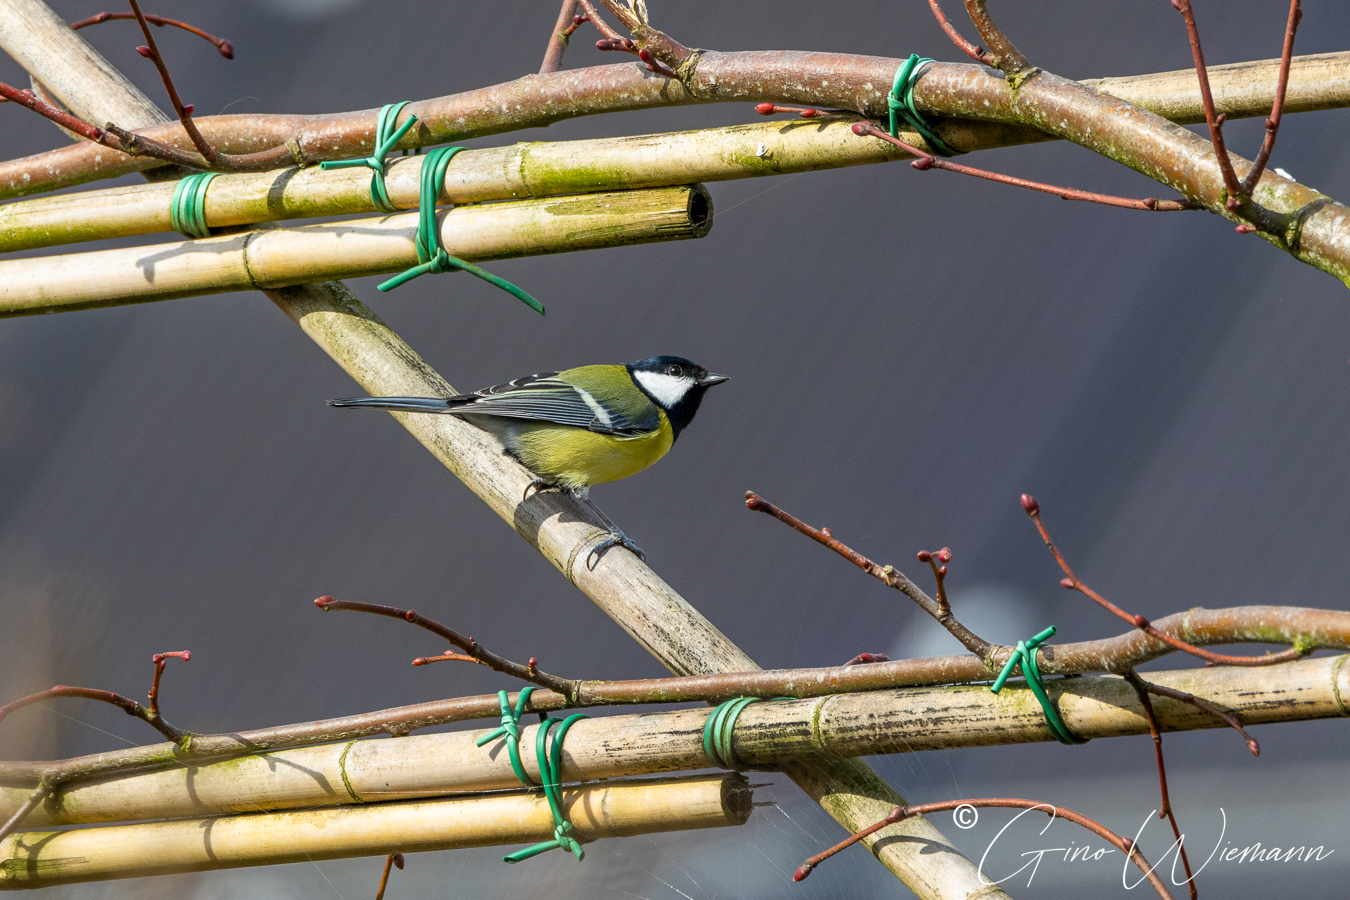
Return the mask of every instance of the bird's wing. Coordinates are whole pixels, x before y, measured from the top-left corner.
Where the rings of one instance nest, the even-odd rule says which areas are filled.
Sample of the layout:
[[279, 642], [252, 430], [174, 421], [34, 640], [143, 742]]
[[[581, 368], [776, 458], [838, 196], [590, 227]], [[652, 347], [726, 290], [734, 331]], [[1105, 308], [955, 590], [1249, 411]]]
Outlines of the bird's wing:
[[620, 409], [606, 399], [600, 391], [593, 391], [558, 377], [560, 373], [552, 372], [529, 376], [469, 394], [448, 398], [445, 402], [451, 414], [489, 415], [573, 426], [604, 434], [627, 437], [649, 433], [660, 426], [659, 413], [654, 405], [646, 404], [637, 409]]

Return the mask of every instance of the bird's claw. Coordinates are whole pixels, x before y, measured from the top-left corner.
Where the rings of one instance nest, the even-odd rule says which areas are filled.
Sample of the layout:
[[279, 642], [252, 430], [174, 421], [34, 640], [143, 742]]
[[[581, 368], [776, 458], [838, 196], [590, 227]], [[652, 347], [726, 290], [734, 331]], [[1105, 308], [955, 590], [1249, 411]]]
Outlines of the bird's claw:
[[593, 568], [600, 554], [613, 546], [621, 546], [627, 549], [639, 558], [642, 562], [646, 561], [645, 552], [621, 531], [616, 530], [610, 533], [594, 547], [587, 556], [587, 568]]
[[539, 493], [551, 490], [562, 490], [559, 486], [542, 478], [536, 477], [529, 482], [526, 486], [523, 493], [522, 500], [528, 500], [532, 493]]

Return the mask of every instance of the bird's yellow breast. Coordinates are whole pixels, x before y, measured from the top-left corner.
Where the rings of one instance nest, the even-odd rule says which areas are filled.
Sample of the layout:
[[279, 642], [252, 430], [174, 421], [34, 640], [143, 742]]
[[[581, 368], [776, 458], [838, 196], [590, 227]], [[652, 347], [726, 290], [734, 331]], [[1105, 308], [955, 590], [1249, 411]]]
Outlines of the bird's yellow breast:
[[636, 437], [619, 437], [592, 432], [585, 429], [544, 423], [529, 423], [519, 428], [512, 441], [512, 450], [525, 466], [537, 474], [564, 487], [583, 488], [628, 477], [656, 462], [668, 452], [674, 441], [673, 430], [665, 414], [660, 412], [660, 428]]

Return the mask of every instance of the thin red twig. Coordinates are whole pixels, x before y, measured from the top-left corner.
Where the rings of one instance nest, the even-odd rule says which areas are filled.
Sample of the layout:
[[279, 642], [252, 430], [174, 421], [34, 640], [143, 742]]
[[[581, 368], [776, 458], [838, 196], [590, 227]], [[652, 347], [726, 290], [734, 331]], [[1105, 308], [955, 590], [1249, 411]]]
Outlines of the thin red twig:
[[559, 70], [563, 56], [572, 34], [579, 25], [588, 19], [587, 15], [576, 15], [578, 0], [563, 0], [558, 18], [551, 34], [541, 66], [538, 74], [547, 74]]
[[957, 47], [971, 58], [982, 64], [993, 66], [994, 62], [992, 55], [988, 51], [965, 40], [947, 18], [940, 8], [937, 0], [928, 0], [930, 8], [942, 29]]
[[1199, 209], [1199, 206], [1188, 201], [1164, 201], [1153, 198], [1133, 199], [1056, 186], [1005, 175], [955, 163], [933, 155], [890, 135], [870, 122], [856, 122], [851, 128], [856, 135], [877, 137], [918, 157], [911, 164], [915, 169], [924, 170], [936, 168], [1054, 195], [1067, 200], [1085, 201], [1114, 207], [1152, 211], [1173, 211]]
[[405, 865], [405, 861], [402, 853], [394, 853], [387, 856], [375, 900], [383, 900], [391, 871], [392, 868], [396, 866], [399, 870], [403, 870]]
[[[602, 39], [596, 42], [597, 49], [604, 51], [618, 51], [632, 53], [638, 57], [647, 70], [666, 78], [677, 79], [678, 76], [674, 70], [657, 58], [650, 48], [640, 45], [631, 39], [621, 36], [601, 19], [594, 5], [588, 0], [578, 0], [588, 17], [602, 34]], [[606, 6], [632, 30], [640, 26], [632, 11], [612, 2], [607, 2]], [[687, 53], [686, 48], [659, 32], [648, 28], [648, 36], [657, 37]]]
[[1235, 714], [1203, 699], [1189, 693], [1169, 688], [1149, 682], [1144, 682], [1149, 692], [1158, 695], [1186, 703], [1218, 717], [1242, 736], [1253, 756], [1260, 757], [1260, 744], [1246, 731], [1239, 717]]
[[1240, 198], [1243, 193], [1225, 146], [1222, 129], [1226, 116], [1217, 113], [1205, 63], [1198, 30], [1190, 0], [1172, 0], [1172, 4], [1182, 15], [1185, 22], [1198, 78], [1205, 115], [1216, 157], [1229, 195], [1225, 205], [1231, 210], [1236, 210], [1240, 205]]
[[1068, 809], [1041, 802], [1015, 798], [968, 798], [919, 805], [896, 807], [882, 820], [858, 832], [831, 848], [808, 859], [794, 872], [793, 881], [800, 881], [807, 877], [820, 863], [850, 846], [886, 827], [912, 817], [954, 809], [964, 806], [991, 808], [1017, 808], [1030, 810], [1041, 809], [1053, 818], [1058, 817], [1091, 831], [1123, 851], [1147, 877], [1160, 896], [1169, 900], [1171, 896], [1166, 887], [1153, 871], [1133, 841], [1118, 835], [1089, 817]]
[[1273, 150], [1281, 120], [1287, 89], [1295, 36], [1301, 16], [1301, 0], [1291, 0], [1275, 96], [1270, 116], [1265, 120], [1265, 136], [1260, 149], [1251, 169], [1242, 184], [1242, 189], [1245, 194], [1250, 194], [1257, 184]]
[[959, 621], [951, 612], [950, 607], [939, 603], [925, 593], [905, 575], [891, 566], [881, 566], [836, 539], [828, 528], [815, 529], [751, 491], [746, 491], [746, 505], [749, 509], [766, 513], [832, 550], [886, 585], [902, 592], [944, 627], [971, 652], [982, 660], [987, 660], [996, 646], [981, 638]]
[[47, 798], [51, 792], [51, 788], [45, 783], [35, 788], [25, 801], [11, 816], [0, 828], [0, 841], [14, 831], [22, 822], [25, 817]]
[[1189, 860], [1177, 819], [1171, 807], [1162, 744], [1162, 738], [1149, 695], [1148, 685], [1132, 669], [1124, 676], [1135, 690], [1144, 712], [1154, 745], [1161, 797], [1160, 801], [1159, 818], [1167, 818], [1171, 824], [1179, 851], [1187, 877], [1187, 883], [1191, 900], [1198, 900], [1198, 894]]
[[203, 136], [192, 119], [193, 106], [182, 103], [171, 76], [154, 40], [150, 27], [136, 0], [128, 0], [147, 42], [146, 46], [137, 48], [139, 53], [152, 61], [159, 73], [176, 114], [197, 150], [212, 167], [218, 164], [218, 152]]
[[[144, 17], [146, 21], [158, 27], [173, 26], [197, 35], [215, 46], [219, 53], [227, 59], [233, 59], [233, 46], [229, 40], [215, 36], [203, 30], [181, 21], [147, 13]], [[134, 13], [101, 12], [91, 17], [69, 24], [71, 31], [113, 20], [131, 20], [137, 18]]]
[[167, 664], [167, 660], [171, 658], [178, 658], [188, 661], [191, 657], [190, 651], [173, 651], [153, 655], [152, 660], [155, 666], [151, 689], [148, 693], [149, 705], [149, 710], [152, 716], [159, 717], [158, 697], [161, 679], [164, 670]]
[[12, 711], [46, 700], [71, 697], [89, 699], [117, 706], [129, 715], [144, 721], [169, 740], [178, 743], [190, 734], [173, 726], [164, 719], [158, 707], [158, 694], [161, 677], [167, 658], [190, 659], [190, 651], [176, 651], [152, 656], [155, 669], [151, 689], [149, 693], [150, 705], [146, 707], [118, 694], [104, 690], [60, 685], [19, 699], [0, 707], [0, 722]]
[[1030, 495], [1023, 494], [1021, 498], [1022, 506], [1032, 520], [1066, 577], [1060, 582], [1065, 588], [1078, 591], [1118, 617], [1150, 635], [1177, 649], [1217, 665], [1252, 666], [1265, 666], [1298, 659], [1307, 653], [1296, 646], [1284, 651], [1259, 657], [1238, 656], [1215, 653], [1190, 644], [1156, 628], [1144, 616], [1131, 614], [1112, 603], [1093, 590], [1078, 578], [1051, 539], [1041, 519], [1039, 505]]
[[989, 48], [990, 64], [1002, 71], [1009, 80], [1019, 81], [1038, 71], [1001, 31], [993, 21], [987, 10], [985, 0], [964, 0], [967, 13], [983, 39]]
[[[384, 605], [359, 602], [340, 601], [328, 596], [321, 596], [313, 602], [322, 610], [348, 610], [401, 619], [438, 635], [467, 654], [466, 658], [495, 670], [556, 692], [570, 698], [575, 698], [579, 682], [541, 672], [533, 663], [526, 665], [514, 662], [489, 651], [473, 638], [462, 635], [447, 626], [421, 615], [414, 611]], [[414, 661], [414, 665], [422, 665], [442, 659], [455, 659], [455, 655], [450, 654], [439, 657], [421, 657]]]
[[936, 583], [936, 599], [940, 609], [949, 610], [950, 606], [945, 590], [945, 578], [948, 572], [946, 564], [952, 559], [951, 549], [943, 547], [939, 552], [919, 551], [917, 555], [917, 560], [930, 564]]
[[802, 118], [815, 118], [821, 115], [821, 110], [814, 108], [775, 104], [768, 102], [756, 104], [755, 111], [759, 114], [765, 116], [783, 113], [796, 113]]

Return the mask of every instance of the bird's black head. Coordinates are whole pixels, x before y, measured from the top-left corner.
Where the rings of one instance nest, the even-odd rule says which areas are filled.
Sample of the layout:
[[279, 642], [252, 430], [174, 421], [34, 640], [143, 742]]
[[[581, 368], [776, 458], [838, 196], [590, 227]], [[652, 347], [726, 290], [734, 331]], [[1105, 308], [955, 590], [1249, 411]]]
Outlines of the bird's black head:
[[666, 355], [648, 358], [630, 363], [626, 367], [635, 384], [655, 403], [663, 409], [671, 423], [675, 438], [691, 422], [698, 409], [706, 389], [727, 380], [726, 376], [710, 373], [704, 368], [684, 358]]

